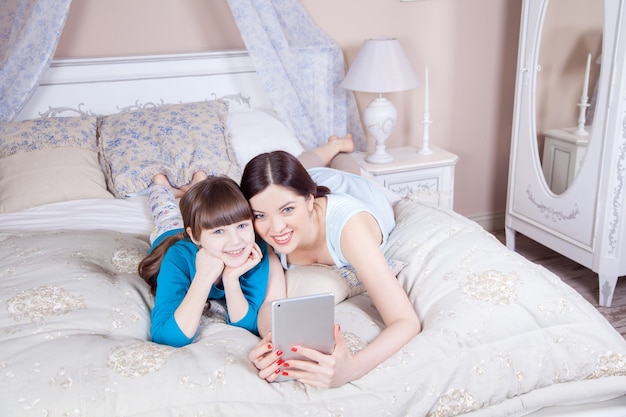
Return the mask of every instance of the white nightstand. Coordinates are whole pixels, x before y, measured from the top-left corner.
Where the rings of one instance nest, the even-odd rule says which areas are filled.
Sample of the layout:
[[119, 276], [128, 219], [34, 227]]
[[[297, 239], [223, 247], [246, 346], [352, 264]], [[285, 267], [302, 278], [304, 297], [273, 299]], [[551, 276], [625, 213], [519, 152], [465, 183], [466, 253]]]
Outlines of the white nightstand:
[[418, 200], [433, 203], [441, 207], [453, 208], [454, 186], [454, 170], [459, 156], [442, 149], [430, 146], [434, 153], [427, 155], [419, 155], [417, 149], [413, 147], [387, 148], [387, 152], [394, 158], [393, 162], [385, 164], [373, 164], [366, 162], [365, 157], [369, 154], [364, 152], [356, 152], [352, 154], [363, 169], [371, 174], [384, 187], [403, 197], [414, 193]]

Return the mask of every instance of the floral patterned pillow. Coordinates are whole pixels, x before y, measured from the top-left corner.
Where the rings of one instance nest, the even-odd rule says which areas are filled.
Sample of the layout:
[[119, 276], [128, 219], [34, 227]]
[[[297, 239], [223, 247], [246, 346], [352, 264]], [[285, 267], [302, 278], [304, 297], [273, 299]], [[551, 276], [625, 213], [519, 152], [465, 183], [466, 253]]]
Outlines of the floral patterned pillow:
[[109, 188], [119, 197], [125, 197], [146, 189], [150, 184], [154, 175], [158, 173], [165, 174], [174, 187], [179, 187], [190, 182], [194, 173], [201, 170], [210, 175], [226, 175], [239, 182], [241, 171], [230, 143], [226, 126], [228, 118], [228, 102], [223, 100], [211, 100], [209, 101], [175, 104], [165, 104], [153, 107], [122, 112], [102, 118], [99, 127], [100, 140], [109, 182]]
[[0, 123], [0, 158], [46, 149], [67, 148], [83, 149], [98, 152], [96, 137], [96, 116], [85, 116], [83, 117], [45, 117], [22, 121]]

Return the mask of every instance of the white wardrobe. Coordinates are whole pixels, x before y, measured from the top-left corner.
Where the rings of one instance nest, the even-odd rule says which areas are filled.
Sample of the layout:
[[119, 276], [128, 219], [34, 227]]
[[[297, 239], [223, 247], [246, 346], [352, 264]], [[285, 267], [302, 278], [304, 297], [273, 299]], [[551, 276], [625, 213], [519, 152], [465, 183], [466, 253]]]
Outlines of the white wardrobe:
[[[601, 9], [601, 48], [592, 65], [598, 65], [593, 118], [585, 128], [589, 130], [587, 150], [574, 178], [564, 191], [557, 195], [547, 185], [542, 166], [542, 129], [537, 126], [538, 118], [544, 117], [539, 108], [547, 102], [538, 98], [538, 79], [544, 89], [546, 84], [539, 75], [548, 65], [539, 61], [542, 42], [546, 42], [542, 35], [546, 16], [552, 6], [550, 0], [523, 0], [521, 20], [508, 187], [507, 207], [505, 221], [507, 246], [514, 250], [516, 233], [520, 233], [589, 268], [599, 274], [599, 305], [610, 307], [618, 277], [626, 274], [626, 220], [625, 216], [626, 170], [626, 49], [625, 0], [597, 0]], [[573, 106], [576, 113], [577, 102], [562, 104]], [[566, 128], [572, 126], [551, 126], [555, 128]]]

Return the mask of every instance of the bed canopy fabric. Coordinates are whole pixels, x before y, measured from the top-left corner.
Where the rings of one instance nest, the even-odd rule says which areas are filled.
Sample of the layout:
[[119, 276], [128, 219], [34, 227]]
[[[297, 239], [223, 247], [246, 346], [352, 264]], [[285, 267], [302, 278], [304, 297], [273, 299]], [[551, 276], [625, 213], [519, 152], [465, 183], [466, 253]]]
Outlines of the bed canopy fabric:
[[352, 133], [357, 149], [365, 149], [365, 137], [359, 118], [353, 93], [339, 86], [345, 75], [345, 67], [342, 52], [335, 42], [316, 25], [298, 0], [227, 0], [247, 49], [254, 62], [267, 95], [283, 121], [290, 125], [305, 148], [312, 148], [326, 141], [327, 137], [333, 134], [342, 135], [348, 132]]
[[41, 77], [48, 67], [52, 58], [57, 45], [68, 13], [71, 0], [50, 0], [46, 1], [30, 0], [0, 0], [0, 121], [8, 121], [13, 119], [29, 99], [36, 88]]
[[[291, 127], [305, 148], [312, 148], [324, 142], [332, 134], [342, 135], [348, 132], [352, 133], [357, 149], [365, 149], [365, 137], [360, 121], [353, 93], [338, 86], [345, 75], [345, 66], [341, 50], [334, 41], [316, 26], [298, 0], [228, 0], [237, 25], [270, 100], [283, 121]], [[14, 118], [32, 95], [41, 77], [49, 65], [59, 40], [72, 0], [0, 0], [0, 117], [0, 121], [8, 121]]]

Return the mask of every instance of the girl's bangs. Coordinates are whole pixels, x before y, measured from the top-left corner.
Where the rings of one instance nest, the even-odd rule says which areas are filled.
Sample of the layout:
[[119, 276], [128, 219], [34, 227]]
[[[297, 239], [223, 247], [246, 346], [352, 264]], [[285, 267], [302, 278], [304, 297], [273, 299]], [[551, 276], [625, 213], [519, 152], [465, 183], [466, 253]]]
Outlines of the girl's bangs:
[[253, 214], [248, 202], [243, 196], [236, 196], [232, 194], [216, 196], [210, 204], [204, 205], [205, 209], [203, 210], [201, 223], [203, 229], [212, 229], [229, 225], [253, 219]]

